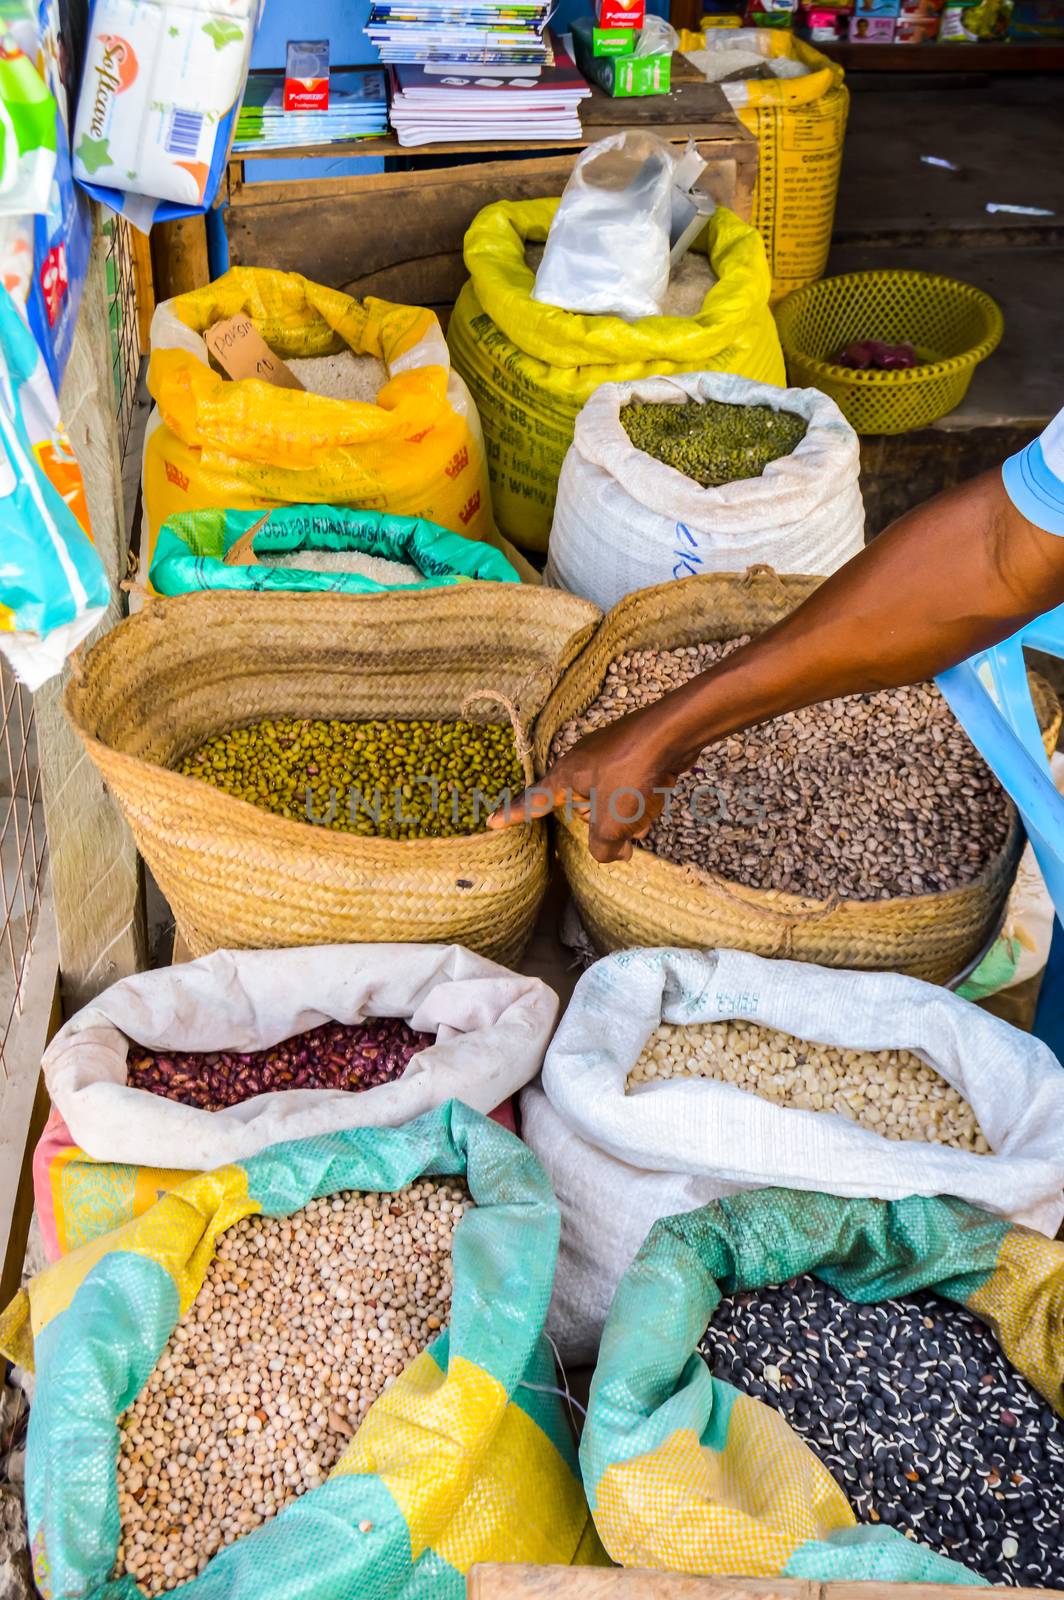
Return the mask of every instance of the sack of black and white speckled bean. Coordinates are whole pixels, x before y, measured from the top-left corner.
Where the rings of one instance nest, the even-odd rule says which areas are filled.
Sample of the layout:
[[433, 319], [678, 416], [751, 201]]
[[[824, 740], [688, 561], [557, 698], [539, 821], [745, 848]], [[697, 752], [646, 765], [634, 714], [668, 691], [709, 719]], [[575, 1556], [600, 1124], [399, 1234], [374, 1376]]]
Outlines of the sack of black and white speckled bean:
[[[1064, 1071], [1047, 1046], [941, 988], [896, 974], [839, 971], [732, 951], [656, 950], [623, 951], [596, 962], [580, 979], [546, 1055], [541, 1083], [549, 1109], [528, 1090], [524, 1133], [546, 1168], [563, 1206], [563, 1232], [550, 1329], [568, 1358], [593, 1354], [610, 1296], [653, 1220], [739, 1189], [775, 1184], [861, 1197], [953, 1194], [1052, 1235], [1064, 1216]], [[860, 1124], [862, 1113], [816, 1110], [810, 1093], [801, 1109], [766, 1097], [712, 1076], [647, 1075], [643, 1051], [662, 1025], [702, 1025], [735, 1018], [738, 1033], [758, 1024], [805, 1041], [866, 1053], [913, 1052], [944, 1081], [942, 1099], [928, 1105], [926, 1122], [912, 1138], [901, 1125], [886, 1128], [893, 1138]], [[593, 1179], [581, 1150], [596, 1153]], [[632, 1198], [633, 1172], [639, 1174], [639, 1200]], [[949, 1136], [967, 1149], [932, 1141]]]
[[[383, 944], [217, 952], [199, 960], [122, 979], [63, 1026], [44, 1055], [43, 1070], [49, 1094], [75, 1143], [34, 1164], [35, 1192], [46, 1248], [52, 1258], [135, 1215], [190, 1171], [206, 1171], [248, 1158], [274, 1143], [359, 1127], [397, 1126], [454, 1098], [488, 1114], [537, 1074], [557, 1011], [557, 995], [541, 980], [519, 975], [460, 946]], [[258, 1052], [329, 1022], [355, 1024], [369, 1018], [403, 1018], [414, 1034], [435, 1036], [410, 1056], [399, 1077], [360, 1088], [277, 1088], [216, 1110], [129, 1085], [131, 1042], [150, 1052]], [[101, 1165], [94, 1174], [86, 1156]]]
[[[1062, 1415], [1061, 1375], [1064, 1341], [1058, 1312], [1064, 1287], [1064, 1246], [956, 1200], [915, 1197], [889, 1202], [855, 1200], [786, 1189], [765, 1189], [732, 1197], [656, 1224], [617, 1289], [605, 1328], [580, 1450], [583, 1479], [598, 1531], [610, 1558], [624, 1566], [813, 1580], [979, 1582], [971, 1570], [903, 1533], [904, 1515], [861, 1525], [828, 1468], [796, 1434], [778, 1410], [712, 1374], [695, 1353], [723, 1298], [811, 1272], [849, 1299], [865, 1303], [929, 1289], [965, 1307], [992, 1331], [1009, 1362]], [[647, 1328], [653, 1328], [653, 1359], [647, 1360]], [[1007, 1544], [1007, 1560], [1021, 1547], [1015, 1535]], [[755, 1337], [756, 1320], [742, 1324]]]

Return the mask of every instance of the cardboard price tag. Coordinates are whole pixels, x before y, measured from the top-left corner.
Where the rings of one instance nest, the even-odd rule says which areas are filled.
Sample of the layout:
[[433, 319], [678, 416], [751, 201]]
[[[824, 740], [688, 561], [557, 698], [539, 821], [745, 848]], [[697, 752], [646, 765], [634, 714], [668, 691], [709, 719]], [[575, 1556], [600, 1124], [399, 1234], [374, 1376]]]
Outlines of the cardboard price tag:
[[279, 387], [303, 391], [305, 387], [282, 360], [271, 352], [249, 318], [243, 314], [216, 323], [204, 333], [204, 338], [211, 354], [229, 377], [236, 380], [255, 377]]

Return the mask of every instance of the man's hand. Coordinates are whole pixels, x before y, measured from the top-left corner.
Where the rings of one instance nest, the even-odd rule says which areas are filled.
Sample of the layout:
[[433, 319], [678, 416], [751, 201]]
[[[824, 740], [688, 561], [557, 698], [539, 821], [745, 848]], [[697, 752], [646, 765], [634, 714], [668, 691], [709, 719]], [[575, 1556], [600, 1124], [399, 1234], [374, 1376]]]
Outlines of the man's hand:
[[603, 862], [628, 859], [632, 851], [632, 841], [644, 838], [663, 810], [666, 792], [676, 782], [676, 774], [666, 771], [643, 713], [635, 713], [583, 737], [533, 786], [489, 819], [488, 828], [499, 829], [544, 817], [556, 810], [585, 817], [589, 825], [589, 846], [594, 859]]

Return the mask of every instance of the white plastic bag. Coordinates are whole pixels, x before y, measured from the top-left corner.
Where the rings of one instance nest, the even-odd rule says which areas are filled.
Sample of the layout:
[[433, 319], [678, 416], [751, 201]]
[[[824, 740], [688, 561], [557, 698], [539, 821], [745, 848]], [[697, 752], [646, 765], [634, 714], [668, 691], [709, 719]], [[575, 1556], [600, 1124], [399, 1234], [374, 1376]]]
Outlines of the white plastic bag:
[[[272, 1144], [360, 1126], [397, 1126], [455, 1097], [487, 1114], [531, 1079], [539, 1069], [557, 1011], [557, 996], [539, 979], [520, 976], [459, 946], [374, 944], [257, 951], [219, 951], [196, 961], [120, 980], [70, 1020], [53, 1039], [42, 1062], [47, 1089], [78, 1147], [97, 1160], [168, 1169], [207, 1170], [249, 1157]], [[187, 1051], [256, 1051], [330, 1020], [352, 1023], [371, 1016], [404, 1017], [414, 1029], [437, 1032], [436, 1044], [414, 1055], [400, 1079], [356, 1093], [334, 1090], [295, 1090], [267, 1093], [227, 1109], [209, 1112], [126, 1086], [127, 1044], [132, 1040], [143, 1047]]]
[[659, 314], [669, 281], [672, 202], [675, 159], [668, 145], [652, 133], [628, 130], [596, 142], [581, 153], [566, 184], [548, 235], [531, 298], [573, 312], [617, 315], [629, 319]]
[[[633, 590], [706, 572], [741, 571], [754, 564], [767, 564], [782, 572], [829, 575], [863, 548], [864, 512], [859, 483], [859, 440], [832, 400], [818, 390], [783, 388], [722, 373], [704, 372], [601, 385], [581, 409], [560, 476], [544, 581], [595, 602], [606, 611]], [[807, 419], [807, 433], [792, 453], [768, 464], [759, 476], [708, 489], [635, 447], [620, 422], [620, 408], [631, 400], [656, 402], [715, 401], [793, 411]]]
[[652, 1225], [660, 1218], [684, 1213], [736, 1192], [740, 1186], [709, 1178], [643, 1170], [619, 1161], [581, 1138], [568, 1127], [537, 1084], [531, 1084], [520, 1094], [521, 1135], [542, 1164], [561, 1209], [561, 1233], [553, 1293], [546, 1326], [565, 1362], [589, 1362], [595, 1358], [605, 1319], [618, 1283], [636, 1255]]

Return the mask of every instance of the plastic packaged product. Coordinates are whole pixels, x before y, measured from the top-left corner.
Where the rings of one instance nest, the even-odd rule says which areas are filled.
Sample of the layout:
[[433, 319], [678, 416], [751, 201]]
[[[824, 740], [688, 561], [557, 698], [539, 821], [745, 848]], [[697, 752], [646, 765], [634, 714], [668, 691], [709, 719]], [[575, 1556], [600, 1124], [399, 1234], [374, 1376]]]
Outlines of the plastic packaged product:
[[938, 36], [940, 21], [939, 16], [911, 16], [907, 15], [898, 18], [895, 23], [894, 43], [917, 45], [934, 42]]
[[74, 174], [92, 196], [120, 213], [145, 232], [153, 221], [202, 213], [212, 204], [223, 170], [233, 124], [242, 97], [260, 5], [258, 0], [201, 0], [193, 6], [171, 4], [166, 0], [94, 0], [73, 136]]
[[57, 105], [36, 67], [8, 32], [5, 15], [0, 14], [0, 185], [0, 216], [13, 216], [45, 210], [56, 162], [57, 134]]
[[9, 292], [0, 288], [0, 647], [21, 679], [33, 690], [59, 672], [67, 655], [103, 617], [110, 596], [104, 568], [91, 544], [87, 506], [80, 469], [61, 426], [55, 393], [34, 337]]
[[73, 180], [69, 150], [68, 97], [64, 75], [69, 61], [60, 41], [61, 23], [58, 0], [42, 0], [36, 5], [30, 4], [24, 16], [11, 20], [5, 49], [23, 49], [52, 97], [54, 165], [37, 205], [28, 205], [24, 214], [6, 213], [0, 204], [0, 280], [23, 308], [54, 386], [58, 392], [72, 344], [92, 238], [92, 222], [89, 202]]
[[849, 19], [849, 42], [854, 43], [893, 43], [896, 18], [881, 16], [855, 16]]
[[619, 315], [627, 319], [659, 315], [669, 276], [671, 204], [675, 159], [668, 145], [654, 134], [633, 130], [613, 135], [594, 144], [578, 157], [552, 220], [532, 294], [534, 301], [571, 312]]

